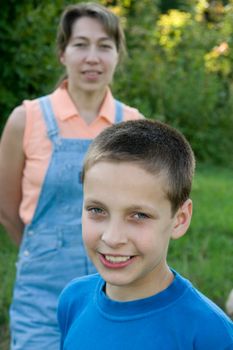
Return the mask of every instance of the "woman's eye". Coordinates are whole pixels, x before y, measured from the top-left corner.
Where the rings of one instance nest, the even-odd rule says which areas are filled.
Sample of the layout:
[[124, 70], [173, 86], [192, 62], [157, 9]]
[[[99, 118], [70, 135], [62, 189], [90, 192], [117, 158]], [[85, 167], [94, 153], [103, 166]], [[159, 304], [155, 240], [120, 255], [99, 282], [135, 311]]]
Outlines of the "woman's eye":
[[87, 45], [84, 43], [77, 43], [73, 46], [80, 47], [85, 47]]
[[111, 45], [107, 44], [102, 44], [99, 46], [103, 49], [110, 49], [113, 47]]

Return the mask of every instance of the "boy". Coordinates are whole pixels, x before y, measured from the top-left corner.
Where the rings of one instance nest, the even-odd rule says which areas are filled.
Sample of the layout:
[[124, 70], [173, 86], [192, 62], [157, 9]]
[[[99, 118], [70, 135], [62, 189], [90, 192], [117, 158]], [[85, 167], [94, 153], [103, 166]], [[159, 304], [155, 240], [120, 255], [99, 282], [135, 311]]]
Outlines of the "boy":
[[233, 329], [231, 320], [212, 302], [194, 288], [190, 282], [182, 277], [167, 265], [166, 258], [170, 239], [177, 239], [183, 236], [189, 227], [192, 214], [192, 202], [189, 197], [195, 164], [193, 153], [189, 144], [179, 132], [163, 123], [145, 120], [121, 123], [106, 129], [93, 142], [85, 160], [83, 174], [84, 195], [83, 216], [83, 238], [86, 249], [99, 273], [94, 275], [74, 280], [63, 292], [59, 300], [58, 317], [62, 336], [61, 349], [72, 350], [134, 349], [159, 350], [233, 350]]

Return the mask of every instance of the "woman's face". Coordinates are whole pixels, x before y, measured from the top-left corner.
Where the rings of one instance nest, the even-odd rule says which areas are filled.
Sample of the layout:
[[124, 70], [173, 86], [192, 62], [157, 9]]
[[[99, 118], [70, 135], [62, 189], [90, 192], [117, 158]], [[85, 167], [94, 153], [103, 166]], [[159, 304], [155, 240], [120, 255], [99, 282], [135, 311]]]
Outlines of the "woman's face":
[[69, 84], [73, 91], [86, 93], [102, 91], [111, 83], [118, 61], [118, 54], [115, 42], [105, 31], [101, 22], [94, 18], [86, 17], [81, 17], [74, 22], [70, 39], [65, 49], [60, 58], [62, 64], [66, 67]]

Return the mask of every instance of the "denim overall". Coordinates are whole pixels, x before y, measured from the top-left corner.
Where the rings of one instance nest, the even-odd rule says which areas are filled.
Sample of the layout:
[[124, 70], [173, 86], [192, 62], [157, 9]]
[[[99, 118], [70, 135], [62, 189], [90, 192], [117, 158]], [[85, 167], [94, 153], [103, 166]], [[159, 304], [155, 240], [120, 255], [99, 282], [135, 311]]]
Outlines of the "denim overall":
[[[47, 134], [53, 145], [53, 153], [41, 191], [36, 209], [31, 223], [25, 227], [23, 239], [20, 249], [17, 265], [17, 272], [12, 305], [10, 311], [12, 340], [11, 345], [11, 350], [58, 350], [60, 340], [59, 330], [57, 325], [56, 310], [58, 296], [66, 284], [73, 278], [95, 272], [95, 269], [86, 255], [82, 241], [81, 224], [82, 200], [83, 200], [81, 179], [80, 175], [85, 154], [92, 139], [69, 139], [60, 137], [57, 123], [48, 96], [39, 99], [47, 129]], [[122, 103], [115, 101], [116, 108], [115, 123], [122, 122]]]

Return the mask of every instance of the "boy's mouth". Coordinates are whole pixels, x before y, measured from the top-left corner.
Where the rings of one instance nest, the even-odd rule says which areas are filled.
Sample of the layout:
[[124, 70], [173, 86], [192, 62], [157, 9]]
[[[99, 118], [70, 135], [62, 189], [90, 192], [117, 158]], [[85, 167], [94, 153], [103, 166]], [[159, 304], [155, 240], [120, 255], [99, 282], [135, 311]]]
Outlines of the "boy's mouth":
[[131, 256], [123, 255], [124, 256], [118, 255], [100, 254], [99, 256], [100, 260], [102, 263], [106, 268], [115, 269], [123, 268], [129, 266], [134, 260], [135, 256]]
[[104, 255], [105, 259], [110, 262], [113, 263], [120, 263], [128, 261], [131, 257], [132, 256], [116, 256], [108, 255]]

